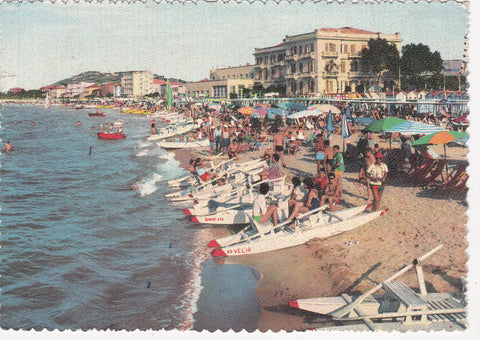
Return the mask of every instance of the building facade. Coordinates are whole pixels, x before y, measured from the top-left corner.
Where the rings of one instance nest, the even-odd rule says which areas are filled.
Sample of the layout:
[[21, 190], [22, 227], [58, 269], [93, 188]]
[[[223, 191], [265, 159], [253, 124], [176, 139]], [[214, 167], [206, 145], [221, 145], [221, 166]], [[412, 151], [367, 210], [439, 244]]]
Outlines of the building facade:
[[256, 71], [256, 66], [254, 65], [247, 64], [240, 66], [223, 68], [211, 70], [209, 71], [210, 78], [195, 82], [189, 82], [184, 85], [184, 92], [186, 97], [193, 98], [205, 98], [226, 99], [230, 99], [232, 93], [238, 97], [242, 97], [243, 91], [246, 88], [252, 89], [255, 81]]
[[66, 93], [65, 91], [64, 97], [72, 98], [79, 97], [83, 97], [84, 89], [89, 86], [94, 85], [94, 83], [80, 82], [82, 83], [67, 84]]
[[[399, 51], [402, 40], [399, 33], [388, 35], [377, 32], [373, 32], [347, 27], [341, 28], [321, 28], [309, 33], [290, 36], [286, 36], [281, 44], [272, 47], [256, 48], [254, 54], [256, 61], [257, 81], [261, 82], [266, 87], [273, 84], [284, 84], [288, 95], [292, 96], [299, 95], [313, 95], [344, 92], [354, 92], [358, 85], [363, 85], [368, 88], [379, 84], [372, 84], [372, 75], [362, 70], [360, 62], [361, 50], [366, 48], [370, 39], [385, 39], [396, 46]], [[386, 81], [394, 82], [393, 78]]]
[[124, 90], [124, 96], [129, 97], [137, 98], [154, 92], [153, 85], [153, 73], [150, 71], [134, 71], [122, 77], [122, 86]]

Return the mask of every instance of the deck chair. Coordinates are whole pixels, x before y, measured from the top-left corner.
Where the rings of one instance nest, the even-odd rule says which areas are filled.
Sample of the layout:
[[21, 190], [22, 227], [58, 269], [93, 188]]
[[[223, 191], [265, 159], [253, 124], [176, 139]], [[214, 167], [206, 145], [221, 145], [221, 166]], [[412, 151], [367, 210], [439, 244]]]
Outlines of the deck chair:
[[456, 199], [461, 193], [465, 193], [469, 190], [466, 184], [469, 177], [469, 175], [465, 172], [463, 172], [462, 175], [455, 185], [451, 185], [447, 190], [446, 194], [449, 195], [452, 191], [456, 191], [457, 192], [454, 196], [453, 198]]
[[418, 178], [415, 184], [415, 186], [423, 185], [427, 185], [427, 187], [432, 183], [433, 183], [440, 175], [441, 177], [447, 163], [448, 162], [444, 159], [436, 159], [433, 166], [428, 173], [427, 172], [423, 178]]
[[410, 176], [406, 179], [405, 183], [412, 181], [420, 180], [424, 178], [430, 170], [431, 170], [435, 163], [435, 161], [436, 160], [427, 158], [420, 162], [419, 161], [419, 165], [415, 168]]
[[303, 145], [306, 146], [314, 146], [316, 138], [316, 137], [315, 133], [311, 133], [311, 134], [308, 138], [303, 141]]
[[441, 189], [445, 189], [447, 190], [452, 187], [455, 187], [461, 179], [463, 177], [466, 175], [466, 169], [467, 165], [465, 164], [460, 164], [455, 167], [455, 168], [448, 176], [445, 181], [444, 181], [440, 183], [432, 183], [432, 185], [437, 186], [436, 192], [437, 191]]

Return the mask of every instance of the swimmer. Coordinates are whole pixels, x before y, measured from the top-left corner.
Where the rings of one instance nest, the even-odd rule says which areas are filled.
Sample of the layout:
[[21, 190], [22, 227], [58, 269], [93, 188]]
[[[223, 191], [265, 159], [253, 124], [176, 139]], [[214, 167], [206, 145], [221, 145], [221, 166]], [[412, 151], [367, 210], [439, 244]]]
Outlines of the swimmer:
[[34, 126], [35, 126], [35, 122], [32, 122], [31, 125]]
[[4, 146], [3, 151], [8, 153], [12, 151], [13, 147], [11, 146], [10, 141], [7, 141], [6, 145]]
[[104, 127], [102, 123], [100, 126], [100, 130], [103, 131], [104, 129]]
[[95, 130], [95, 127], [93, 126], [92, 125], [91, 130]]
[[78, 126], [81, 126], [81, 122], [79, 120], [77, 123]]

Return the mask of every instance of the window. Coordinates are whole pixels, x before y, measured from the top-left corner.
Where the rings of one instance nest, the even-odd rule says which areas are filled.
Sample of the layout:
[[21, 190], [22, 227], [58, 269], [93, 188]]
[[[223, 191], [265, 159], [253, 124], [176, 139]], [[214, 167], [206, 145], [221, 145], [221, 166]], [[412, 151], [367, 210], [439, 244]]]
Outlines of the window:
[[268, 64], [268, 57], [266, 57], [268, 56], [264, 57], [264, 64]]
[[297, 53], [297, 48], [295, 45], [293, 48], [293, 54], [296, 55]]
[[303, 54], [303, 48], [301, 45], [299, 48], [299, 53], [300, 55]]
[[351, 51], [351, 53], [355, 53], [356, 51], [355, 45], [353, 44], [352, 44], [350, 49]]
[[299, 72], [302, 73], [303, 73], [303, 65], [301, 62], [299, 65]]
[[345, 73], [345, 61], [342, 60], [340, 66], [341, 72], [344, 73]]
[[315, 50], [314, 49], [314, 45], [313, 42], [310, 46], [310, 52], [314, 52]]

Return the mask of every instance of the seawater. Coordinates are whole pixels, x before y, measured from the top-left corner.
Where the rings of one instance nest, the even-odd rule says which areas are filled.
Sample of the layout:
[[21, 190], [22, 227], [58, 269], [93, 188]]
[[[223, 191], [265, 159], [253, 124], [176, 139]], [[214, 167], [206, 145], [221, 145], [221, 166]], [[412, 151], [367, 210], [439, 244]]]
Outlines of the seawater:
[[[193, 325], [200, 285], [201, 264], [208, 256], [202, 236], [204, 229], [194, 227], [183, 215], [182, 210], [171, 205], [163, 196], [169, 189], [166, 182], [185, 173], [173, 156], [146, 139], [149, 134], [149, 121], [148, 117], [121, 114], [118, 110], [106, 110], [106, 117], [88, 117], [87, 113], [96, 109], [75, 110], [62, 107], [51, 107], [10, 105], [3, 107], [0, 111], [2, 149], [8, 139], [14, 147], [13, 153], [0, 155], [1, 198], [0, 283], [1, 289], [1, 327], [17, 329], [151, 329], [190, 329]], [[102, 140], [97, 137], [100, 124], [111, 123], [118, 119], [125, 121], [124, 131], [128, 138], [121, 140]]]

